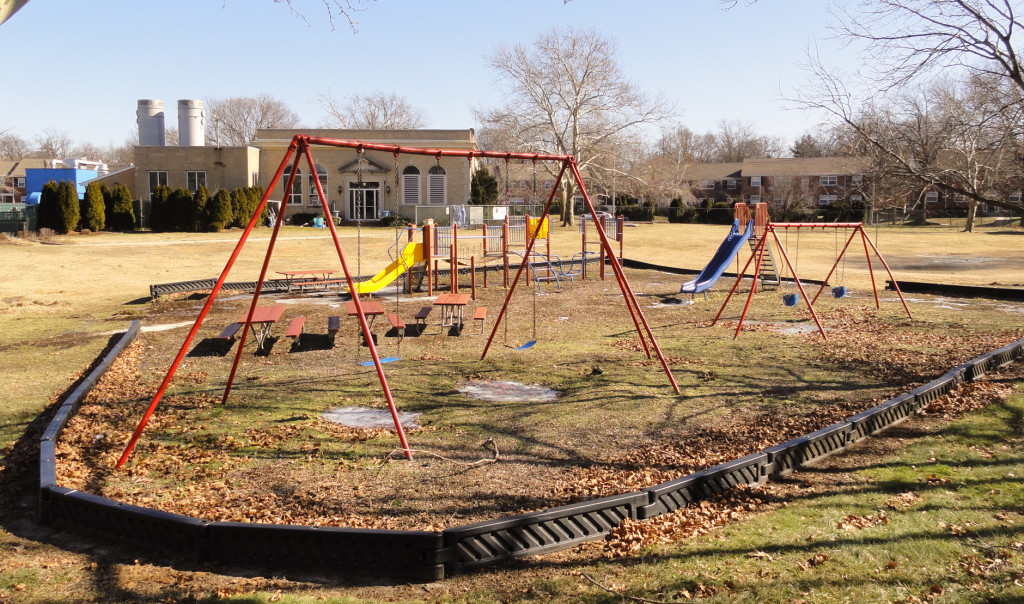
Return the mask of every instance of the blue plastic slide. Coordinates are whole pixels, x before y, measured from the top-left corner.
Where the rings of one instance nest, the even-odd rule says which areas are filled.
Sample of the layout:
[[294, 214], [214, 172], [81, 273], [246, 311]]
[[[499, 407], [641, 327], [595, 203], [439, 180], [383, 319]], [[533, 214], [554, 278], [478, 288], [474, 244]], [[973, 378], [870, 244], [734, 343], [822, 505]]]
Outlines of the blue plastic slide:
[[733, 221], [733, 225], [729, 234], [722, 243], [712, 259], [696, 278], [682, 285], [680, 292], [694, 294], [704, 292], [714, 285], [745, 242], [752, 236], [754, 223], [749, 221], [744, 232], [739, 231], [739, 219]]

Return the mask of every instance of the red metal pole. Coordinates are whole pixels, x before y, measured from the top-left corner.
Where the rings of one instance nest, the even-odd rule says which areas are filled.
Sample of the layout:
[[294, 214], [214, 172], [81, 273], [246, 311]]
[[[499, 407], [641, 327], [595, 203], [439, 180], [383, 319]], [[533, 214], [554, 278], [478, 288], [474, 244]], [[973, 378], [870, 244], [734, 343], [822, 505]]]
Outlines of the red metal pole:
[[[680, 394], [680, 389], [635, 296], [610, 243], [601, 224], [597, 229], [603, 246], [609, 257], [611, 265], [628, 306], [635, 308], [634, 323], [638, 319], [643, 325], [651, 344], [657, 355], [673, 389], [676, 394]], [[585, 202], [596, 222], [597, 214], [587, 191], [582, 177], [574, 160], [570, 160], [573, 174]], [[643, 332], [641, 334], [639, 324], [637, 328], [642, 343], [644, 343]]]
[[[767, 245], [767, 234], [771, 227], [769, 223], [765, 228], [765, 232], [759, 245], [757, 250], [758, 254], [754, 272], [752, 274], [752, 285], [750, 291], [735, 332], [734, 333], [734, 339], [737, 338], [744, 322], [754, 295], [757, 290], [764, 251]], [[738, 276], [734, 289], [737, 287], [743, 275]], [[718, 314], [720, 315], [725, 307], [724, 303]], [[717, 315], [714, 323], [717, 322], [718, 317]]]
[[818, 316], [808, 298], [800, 280], [794, 268], [789, 259], [786, 251], [783, 247], [774, 228], [772, 228], [771, 232], [793, 277], [806, 303], [823, 339], [827, 340], [827, 336], [824, 331]]
[[862, 241], [865, 253], [869, 271], [869, 274], [872, 285], [874, 297], [876, 304], [876, 310], [881, 308], [878, 296], [877, 286], [875, 282], [871, 258], [866, 239], [866, 235], [864, 234], [863, 229], [861, 229]]
[[476, 299], [476, 283], [475, 260], [475, 256], [470, 256], [471, 280], [471, 299], [475, 301]]
[[[398, 413], [397, 407], [395, 403], [374, 342], [372, 333], [363, 312], [359, 294], [349, 270], [333, 220], [327, 220], [337, 254], [345, 276], [349, 292], [351, 293], [363, 334], [373, 360], [377, 375], [380, 382], [404, 452], [408, 460], [413, 458]], [[325, 194], [318, 178], [313, 178], [326, 216], [330, 215]], [[301, 149], [307, 160], [311, 174], [316, 174], [315, 163], [307, 145]]]
[[[530, 237], [525, 253], [521, 262], [497, 317], [492, 327], [492, 331], [481, 354], [481, 359], [485, 358], [491, 344], [501, 323], [516, 287], [529, 259], [529, 255], [536, 238]], [[560, 182], [567, 169], [569, 160], [564, 160], [548, 200], [542, 212], [542, 217], [547, 215]], [[508, 219], [506, 215], [504, 244], [506, 271], [506, 284], [508, 269]], [[530, 232], [527, 227], [526, 232]]]
[[[221, 403], [226, 404], [231, 390], [251, 324], [251, 319], [257, 306], [262, 287], [280, 228], [284, 220], [277, 220], [275, 224], [267, 249], [261, 271], [255, 287], [253, 296], [236, 352], [230, 373], [226, 384]], [[303, 150], [306, 149], [304, 141], [299, 140], [299, 149], [294, 161], [292, 171], [286, 183], [285, 189], [286, 193], [282, 202], [281, 213], [282, 218], [288, 204], [294, 181], [297, 177], [298, 168]]]
[[[133, 450], [160, 401], [188, 348], [202, 324], [251, 232], [256, 225], [273, 189], [276, 185], [296, 148], [297, 144], [294, 140], [289, 146], [276, 172], [247, 225], [198, 316], [153, 398], [150, 404], [116, 465], [117, 469], [122, 467]], [[279, 223], [283, 218], [280, 212], [278, 218]]]
[[[762, 237], [755, 249], [748, 258], [748, 259], [742, 270], [738, 272], [737, 279], [712, 322], [711, 325], [715, 325], [722, 314], [725, 308], [738, 287], [751, 263], [756, 257], [758, 260], [754, 267], [759, 267], [764, 247], [764, 238]], [[740, 320], [740, 327], [746, 314], [747, 307], [749, 309], [750, 300], [753, 294], [753, 286], [748, 296], [748, 300]], [[757, 281], [757, 269], [755, 268], [753, 279], [755, 286]]]
[[828, 283], [830, 278], [838, 266], [839, 262], [844, 256], [848, 247], [857, 233], [856, 229], [850, 236], [829, 272], [822, 283], [812, 301], [812, 305], [816, 301]]
[[458, 252], [458, 227], [457, 223], [453, 223], [451, 227], [452, 237], [452, 243], [450, 249], [451, 261], [450, 259], [451, 269], [450, 277], [452, 281], [451, 286], [451, 293], [458, 293], [459, 285], [458, 281], [459, 277], [459, 268], [458, 263], [459, 259]]
[[912, 318], [912, 315], [895, 278], [892, 273], [890, 268], [880, 253], [875, 245], [861, 228], [863, 238], [871, 246], [879, 260], [883, 265], [887, 272], [895, 290], [897, 293], [909, 317]]

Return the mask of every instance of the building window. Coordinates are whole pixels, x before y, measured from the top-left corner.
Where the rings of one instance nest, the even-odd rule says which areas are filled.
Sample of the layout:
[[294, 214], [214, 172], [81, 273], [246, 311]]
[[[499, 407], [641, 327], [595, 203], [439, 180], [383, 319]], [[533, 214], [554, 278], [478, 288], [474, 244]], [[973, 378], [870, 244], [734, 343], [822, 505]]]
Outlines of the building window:
[[751, 176], [750, 179], [750, 186], [753, 187], [761, 187], [762, 176]]
[[925, 203], [934, 203], [938, 202], [938, 191], [928, 191], [925, 195]]
[[838, 183], [838, 177], [835, 175], [824, 175], [819, 177], [819, 186], [836, 186]]
[[701, 188], [707, 190], [713, 190], [715, 187], [715, 180], [711, 179], [701, 181]]
[[521, 205], [525, 204], [525, 198], [521, 197], [510, 197], [508, 200], [509, 205]]
[[434, 165], [428, 172], [428, 203], [431, 205], [444, 205], [446, 202], [446, 172], [440, 165]]
[[828, 206], [837, 202], [837, 195], [819, 195], [819, 206], [824, 207]]
[[[321, 205], [316, 186], [316, 182], [313, 178], [313, 174], [309, 174], [309, 193], [308, 205], [313, 206], [317, 206]], [[327, 194], [328, 180], [327, 170], [321, 164], [315, 164], [316, 171], [321, 187], [326, 195]]]
[[160, 186], [167, 186], [168, 180], [166, 171], [148, 171], [149, 179], [149, 194], [151, 199], [155, 189]]
[[190, 192], [195, 193], [199, 187], [206, 187], [206, 171], [186, 171], [186, 175], [187, 187]]
[[520, 191], [526, 191], [527, 189], [527, 181], [525, 180], [520, 180], [519, 183], [519, 187]]
[[734, 179], [727, 179], [726, 183], [727, 185], [727, 189], [730, 190], [735, 190], [737, 187], [737, 181]]
[[11, 204], [15, 203], [15, 199], [14, 195], [10, 194], [0, 194], [0, 203], [11, 203]]
[[259, 184], [259, 173], [257, 172], [252, 172], [251, 175], [251, 186], [256, 188]]
[[855, 174], [851, 176], [851, 181], [853, 185], [858, 186], [859, 186], [863, 184], [863, 175], [861, 174]]
[[553, 188], [554, 184], [554, 180], [545, 180], [543, 184], [544, 188], [545, 191], [549, 191]]
[[780, 205], [784, 203], [784, 196], [782, 195], [774, 195], [773, 198], [774, 203]]
[[26, 181], [25, 177], [14, 177], [13, 180], [14, 184], [13, 186], [17, 188], [26, 188]]
[[858, 194], [854, 194], [850, 195], [850, 201], [853, 202], [861, 202], [863, 199], [862, 195]]
[[761, 195], [750, 195], [749, 200], [750, 204], [756, 204], [761, 202]]
[[[288, 205], [300, 205], [302, 200], [302, 173], [301, 169], [296, 169], [295, 176], [290, 194], [286, 190], [284, 194], [288, 195]], [[287, 165], [283, 173], [282, 186], [287, 188], [287, 183], [292, 170], [292, 165]]]
[[1016, 192], [1012, 193], [1008, 196], [1008, 201], [1011, 203], [1020, 203], [1022, 198], [1022, 194], [1021, 190]]
[[403, 204], [410, 205], [416, 205], [420, 203], [420, 171], [414, 166], [408, 166], [403, 171]]

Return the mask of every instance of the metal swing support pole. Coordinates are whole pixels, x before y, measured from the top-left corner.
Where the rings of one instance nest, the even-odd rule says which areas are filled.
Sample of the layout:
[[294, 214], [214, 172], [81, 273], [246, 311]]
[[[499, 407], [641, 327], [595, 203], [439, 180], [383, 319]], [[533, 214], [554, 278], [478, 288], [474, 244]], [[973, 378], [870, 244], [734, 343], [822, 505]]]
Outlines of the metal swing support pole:
[[[750, 305], [753, 296], [756, 291], [764, 251], [767, 239], [767, 229], [762, 235], [755, 249], [749, 257], [742, 270], [738, 273], [737, 278], [730, 291], [712, 322], [711, 325], [716, 325], [718, 321], [732, 297], [745, 275], [751, 263], [756, 257], [755, 267], [752, 277], [752, 285], [740, 319], [740, 326], [742, 324]], [[739, 332], [739, 327], [734, 335], [735, 340]]]
[[[824, 340], [828, 339], [826, 334], [820, 322], [820, 320], [804, 289], [799, 277], [788, 256], [788, 254], [778, 237], [773, 224], [769, 223], [769, 229], [781, 253], [806, 304], [818, 328], [819, 332]], [[736, 330], [738, 335], [739, 329]]]
[[[873, 250], [876, 256], [886, 270], [894, 289], [897, 293], [906, 312], [909, 318], [913, 318], [910, 310], [899, 287], [898, 283], [893, 275], [889, 266], [875, 245], [861, 227], [862, 240], [864, 244], [866, 255], [868, 252], [868, 245]], [[873, 273], [872, 273], [872, 281], [874, 284]], [[876, 294], [876, 304], [877, 302], [877, 292]], [[869, 261], [869, 268], [871, 266]]]
[[[635, 323], [639, 320], [643, 325], [651, 344], [656, 352], [664, 371], [675, 393], [679, 395], [680, 389], [648, 323], [624, 274], [620, 263], [604, 231], [603, 226], [599, 223], [596, 210], [593, 205], [586, 188], [582, 177], [574, 160], [570, 164], [571, 169], [596, 226], [603, 247], [607, 253], [626, 302], [629, 307]], [[637, 323], [637, 330], [642, 343], [644, 341], [644, 335]]]
[[[294, 140], [289, 146], [267, 189], [256, 208], [205, 303], [166, 374], [162, 382], [115, 467], [120, 468], [124, 465], [137, 443], [166, 390], [178, 367], [219, 293], [229, 273], [252, 231], [256, 225], [262, 212], [265, 208], [271, 192], [279, 181], [289, 160], [296, 150], [297, 144]], [[283, 212], [278, 212], [278, 224], [283, 218]], [[282, 203], [282, 208], [287, 201], [287, 197]]]
[[[290, 195], [285, 195], [282, 204], [280, 215], [281, 219], [276, 221], [267, 249], [265, 256], [246, 318], [246, 322], [242, 329], [242, 333], [229, 376], [226, 384], [221, 403], [225, 405], [228, 400], [250, 327], [253, 314], [258, 303], [262, 288], [283, 219], [284, 213], [288, 203]], [[295, 141], [298, 148], [295, 157], [290, 175], [285, 184], [285, 191], [292, 191], [294, 181], [297, 177], [298, 167], [302, 157], [302, 145], [301, 141]]]
[[[498, 329], [505, 315], [516, 287], [529, 261], [529, 257], [536, 238], [536, 232], [531, 237], [527, 223], [526, 232], [528, 239], [523, 259], [518, 268], [499, 313], [493, 324], [492, 329], [481, 355], [481, 360], [485, 358]], [[564, 158], [562, 165], [548, 199], [542, 212], [542, 217], [547, 216], [559, 185], [567, 169], [570, 160]], [[507, 252], [505, 256], [507, 263]]]
[[[852, 243], [854, 237], [859, 233], [855, 230], [847, 240], [842, 250], [819, 288], [811, 302], [813, 304], [818, 298], [824, 289], [829, 284], [829, 280], [844, 257], [850, 244]], [[877, 294], [876, 296], [876, 305], [877, 303]]]
[[[333, 220], [328, 220], [332, 239], [354, 303], [363, 334], [373, 360], [376, 372], [382, 388], [406, 458], [411, 460], [412, 456], [385, 373], [382, 366], [371, 331], [362, 308], [360, 297], [347, 264]], [[315, 177], [314, 182], [326, 217], [330, 215], [326, 196], [319, 179]], [[308, 144], [304, 144], [300, 149], [307, 160], [311, 173], [315, 174], [315, 163], [310, 152]]]

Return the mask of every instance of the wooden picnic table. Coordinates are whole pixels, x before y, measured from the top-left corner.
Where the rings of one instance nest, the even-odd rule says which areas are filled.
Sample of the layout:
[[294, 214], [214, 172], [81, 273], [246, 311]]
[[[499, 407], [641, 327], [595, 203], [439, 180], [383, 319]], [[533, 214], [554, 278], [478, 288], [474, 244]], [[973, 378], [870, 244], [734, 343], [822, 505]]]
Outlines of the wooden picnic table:
[[[253, 311], [253, 315], [250, 323], [250, 327], [257, 344], [258, 349], [263, 349], [265, 341], [270, 334], [275, 323], [279, 321], [285, 308], [285, 304], [273, 304], [275, 305], [262, 306], [256, 307]], [[248, 311], [239, 318], [237, 322], [244, 325], [248, 317]]]
[[308, 284], [307, 282], [318, 280], [329, 281], [331, 276], [338, 272], [333, 269], [303, 269], [301, 270], [296, 270], [276, 271], [276, 273], [283, 276], [287, 282], [288, 286], [288, 290], [290, 293], [293, 284], [300, 285], [304, 291], [304, 285]]
[[438, 295], [433, 304], [441, 308], [442, 316], [442, 326], [453, 326], [457, 325], [461, 329], [463, 322], [463, 312], [470, 299], [470, 294], [463, 294], [443, 293]]
[[[374, 320], [378, 316], [385, 314], [385, 310], [382, 304], [374, 300], [360, 300], [363, 313], [368, 319], [368, 326], [372, 329]], [[348, 301], [346, 304], [346, 311], [349, 316], [359, 316], [354, 301]]]

